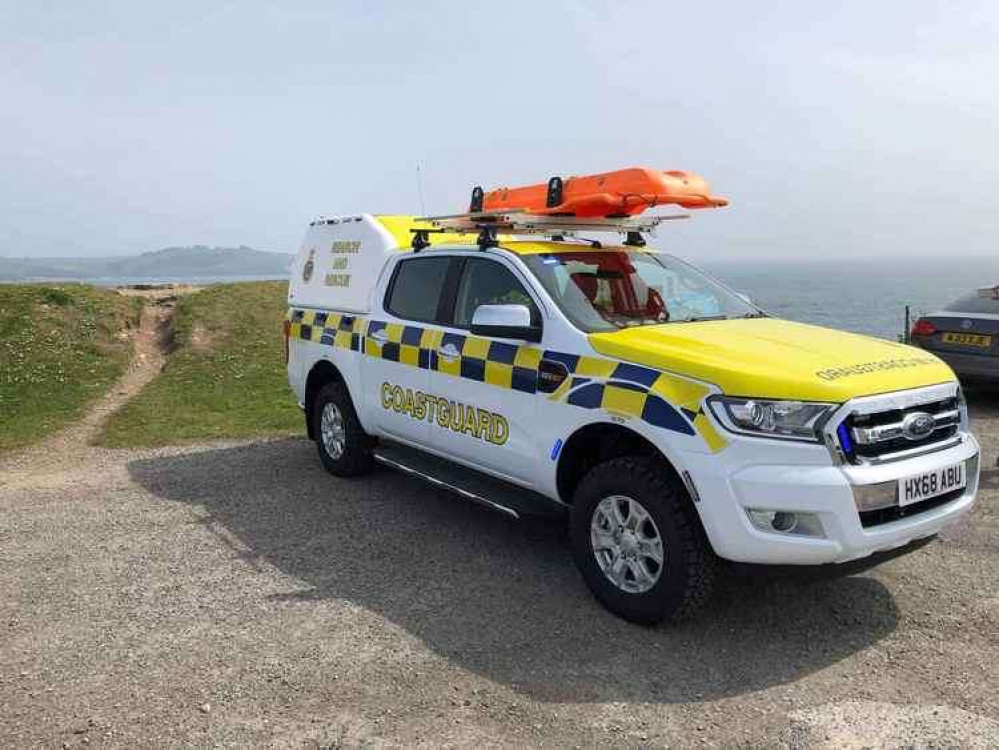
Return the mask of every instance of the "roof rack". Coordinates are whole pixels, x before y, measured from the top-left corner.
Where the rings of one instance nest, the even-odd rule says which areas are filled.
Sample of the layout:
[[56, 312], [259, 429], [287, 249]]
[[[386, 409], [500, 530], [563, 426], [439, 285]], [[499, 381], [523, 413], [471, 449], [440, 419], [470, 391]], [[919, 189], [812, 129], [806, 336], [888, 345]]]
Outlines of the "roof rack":
[[[428, 223], [437, 230], [463, 234], [479, 234], [478, 245], [483, 249], [497, 245], [497, 234], [560, 236], [573, 236], [577, 232], [614, 232], [626, 235], [625, 244], [643, 246], [645, 242], [643, 235], [652, 235], [661, 222], [688, 219], [689, 214], [592, 218], [583, 218], [572, 216], [537, 215], [523, 210], [505, 210], [501, 211], [484, 211], [438, 216], [420, 217], [416, 221]], [[414, 230], [414, 249], [426, 239], [426, 230]]]

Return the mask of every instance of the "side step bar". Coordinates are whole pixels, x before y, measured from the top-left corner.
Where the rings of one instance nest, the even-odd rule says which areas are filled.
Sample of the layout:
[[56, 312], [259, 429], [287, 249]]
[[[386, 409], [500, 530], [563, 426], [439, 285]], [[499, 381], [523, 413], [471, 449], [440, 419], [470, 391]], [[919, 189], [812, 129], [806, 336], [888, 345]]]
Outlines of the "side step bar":
[[513, 519], [518, 520], [526, 516], [564, 516], [566, 506], [540, 494], [419, 450], [398, 444], [382, 442], [373, 450], [373, 458], [380, 464], [392, 469], [397, 470]]
[[382, 455], [376, 450], [373, 455], [376, 461], [391, 468], [401, 471], [433, 485], [452, 492], [470, 500], [519, 520], [520, 516], [515, 510], [440, 479], [423, 473], [416, 469]]

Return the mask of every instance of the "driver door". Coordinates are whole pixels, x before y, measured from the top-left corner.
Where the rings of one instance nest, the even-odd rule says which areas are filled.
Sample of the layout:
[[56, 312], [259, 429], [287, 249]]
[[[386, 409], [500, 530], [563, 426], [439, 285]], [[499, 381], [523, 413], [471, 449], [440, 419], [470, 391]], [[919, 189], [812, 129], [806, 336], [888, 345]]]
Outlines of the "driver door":
[[452, 323], [445, 330], [438, 352], [437, 369], [430, 373], [432, 391], [447, 401], [448, 420], [443, 428], [440, 421], [431, 434], [432, 447], [443, 454], [506, 479], [523, 484], [533, 484], [537, 469], [538, 446], [537, 411], [537, 369], [543, 350], [543, 344], [497, 337], [473, 336], [469, 330], [476, 307], [488, 304], [524, 304], [530, 311], [533, 326], [541, 323], [540, 307], [524, 282], [508, 264], [492, 257], [467, 257], [457, 287]]

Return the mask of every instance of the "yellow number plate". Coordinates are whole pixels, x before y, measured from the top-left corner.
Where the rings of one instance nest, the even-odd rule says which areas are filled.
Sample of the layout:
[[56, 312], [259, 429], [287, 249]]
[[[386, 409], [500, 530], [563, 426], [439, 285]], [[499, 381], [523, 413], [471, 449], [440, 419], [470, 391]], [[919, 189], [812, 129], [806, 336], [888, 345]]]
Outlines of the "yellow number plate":
[[992, 337], [988, 335], [957, 333], [945, 333], [943, 337], [943, 342], [946, 343], [985, 348], [991, 347], [992, 343]]

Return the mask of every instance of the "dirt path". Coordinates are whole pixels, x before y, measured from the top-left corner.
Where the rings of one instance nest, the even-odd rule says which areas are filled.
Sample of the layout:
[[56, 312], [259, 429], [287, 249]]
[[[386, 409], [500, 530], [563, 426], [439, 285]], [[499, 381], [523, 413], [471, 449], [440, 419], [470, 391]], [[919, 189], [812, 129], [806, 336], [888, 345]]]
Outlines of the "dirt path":
[[[163, 368], [167, 351], [172, 342], [171, 322], [178, 294], [177, 288], [127, 290], [128, 296], [141, 296], [145, 301], [138, 328], [133, 335], [133, 356], [124, 374], [107, 392], [91, 405], [80, 419], [39, 443], [0, 458], [0, 486], [10, 487], [18, 483], [47, 483], [53, 475], [64, 476], [68, 472], [79, 471], [80, 466], [94, 461], [107, 451], [93, 444], [99, 437], [108, 418], [142, 390]], [[195, 287], [184, 287], [180, 293], [195, 291]]]
[[133, 341], [133, 358], [125, 374], [112, 389], [90, 408], [82, 419], [51, 439], [43, 448], [47, 452], [54, 452], [64, 456], [70, 454], [78, 447], [90, 445], [100, 434], [106, 419], [132, 398], [161, 371], [165, 363], [165, 354], [171, 338], [170, 321], [173, 314], [176, 299], [169, 291], [156, 295], [149, 295], [142, 311], [140, 324]]
[[90, 444], [106, 418], [162, 367], [163, 323], [170, 306], [150, 303], [143, 318], [133, 369], [82, 421], [0, 467], [0, 747], [570, 747], [989, 748], [999, 746], [999, 544], [999, 399], [985, 395], [973, 402], [974, 430], [983, 438], [985, 471], [978, 509], [931, 546], [859, 576], [830, 581], [792, 580], [728, 583], [701, 620], [677, 627], [637, 628], [610, 615], [592, 600], [569, 560], [561, 528], [515, 523], [387, 471], [356, 481], [335, 481], [319, 468], [313, 445], [304, 439], [226, 442], [147, 450], [113, 450]]

